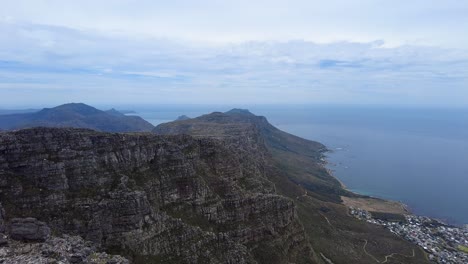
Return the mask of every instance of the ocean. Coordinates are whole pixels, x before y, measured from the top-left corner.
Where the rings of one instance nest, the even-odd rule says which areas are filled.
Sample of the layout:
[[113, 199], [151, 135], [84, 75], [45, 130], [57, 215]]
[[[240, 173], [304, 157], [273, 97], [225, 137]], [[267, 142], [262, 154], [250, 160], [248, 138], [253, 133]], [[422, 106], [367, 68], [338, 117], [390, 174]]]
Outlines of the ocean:
[[[271, 123], [282, 130], [307, 139], [318, 141], [326, 145], [331, 150], [327, 154], [330, 168], [339, 179], [351, 190], [355, 192], [382, 198], [400, 201], [408, 205], [414, 213], [440, 219], [452, 224], [468, 224], [468, 109], [428, 108], [364, 106], [270, 106], [240, 106], [251, 110], [254, 114], [266, 116]], [[132, 107], [139, 115], [155, 125], [173, 120], [183, 114], [193, 117], [215, 111], [226, 111], [233, 107], [223, 106], [188, 106]]]

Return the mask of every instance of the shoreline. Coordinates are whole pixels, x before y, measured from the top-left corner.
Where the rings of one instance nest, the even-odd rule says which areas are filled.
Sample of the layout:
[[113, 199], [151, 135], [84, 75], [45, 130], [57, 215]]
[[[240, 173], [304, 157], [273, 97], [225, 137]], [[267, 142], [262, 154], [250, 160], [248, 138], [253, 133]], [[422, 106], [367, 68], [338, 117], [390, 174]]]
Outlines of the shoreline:
[[[340, 196], [343, 205], [347, 206], [348, 208], [353, 207], [358, 207], [370, 211], [386, 213], [393, 213], [405, 215], [414, 215], [409, 206], [400, 201], [396, 201], [379, 197], [372, 196], [359, 193], [351, 190], [335, 175], [333, 170], [326, 165], [332, 164], [328, 161], [328, 157], [324, 155], [322, 159], [322, 166], [332, 178], [339, 182], [341, 188], [353, 194], [361, 197], [356, 197]], [[324, 152], [331, 152], [333, 151], [326, 149], [328, 150]]]
[[[386, 213], [395, 213], [403, 215], [409, 215], [426, 217], [430, 219], [435, 220], [449, 226], [460, 228], [465, 228], [468, 224], [450, 223], [449, 221], [429, 216], [416, 214], [412, 211], [408, 205], [402, 202], [374, 196], [370, 195], [362, 194], [358, 192], [350, 190], [339, 178], [335, 175], [333, 170], [327, 167], [328, 164], [334, 164], [328, 161], [328, 156], [324, 155], [321, 160], [323, 167], [332, 178], [339, 182], [341, 188], [355, 195], [361, 197], [354, 197], [340, 196], [343, 205], [349, 208], [352, 207], [357, 207], [354, 205], [359, 205], [364, 207], [363, 209], [368, 211], [372, 211]], [[327, 148], [323, 153], [331, 153], [334, 151]], [[365, 201], [369, 202], [372, 205], [368, 206], [363, 206]]]

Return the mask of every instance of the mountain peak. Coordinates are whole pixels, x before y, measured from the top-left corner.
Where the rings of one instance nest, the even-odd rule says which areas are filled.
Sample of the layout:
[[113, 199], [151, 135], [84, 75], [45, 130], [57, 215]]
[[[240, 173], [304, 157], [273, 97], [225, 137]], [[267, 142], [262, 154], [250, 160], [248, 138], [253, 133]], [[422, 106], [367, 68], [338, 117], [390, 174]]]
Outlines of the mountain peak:
[[140, 117], [136, 116], [127, 116], [114, 109], [106, 111], [102, 111], [91, 106], [81, 103], [69, 103], [50, 108], [45, 108], [38, 112], [34, 113], [19, 114], [5, 115], [0, 117], [0, 128], [7, 129], [17, 129], [41, 126], [50, 127], [64, 127], [87, 128], [100, 131], [117, 132], [131, 132], [150, 131], [155, 127]]
[[101, 111], [91, 106], [87, 105], [83, 103], [69, 103], [61, 105], [51, 108], [45, 108], [41, 111], [39, 112], [61, 111], [74, 112], [83, 115], [88, 115], [95, 114], [101, 112]]
[[119, 116], [124, 115], [123, 113], [119, 111], [114, 108], [111, 108], [111, 109], [104, 111], [107, 113], [112, 115], [116, 115]]
[[255, 115], [253, 114], [247, 109], [234, 108], [230, 110], [224, 113], [227, 114], [234, 114], [251, 115]]
[[176, 120], [177, 121], [187, 120], [191, 119], [191, 118], [185, 115], [183, 115], [179, 116]]

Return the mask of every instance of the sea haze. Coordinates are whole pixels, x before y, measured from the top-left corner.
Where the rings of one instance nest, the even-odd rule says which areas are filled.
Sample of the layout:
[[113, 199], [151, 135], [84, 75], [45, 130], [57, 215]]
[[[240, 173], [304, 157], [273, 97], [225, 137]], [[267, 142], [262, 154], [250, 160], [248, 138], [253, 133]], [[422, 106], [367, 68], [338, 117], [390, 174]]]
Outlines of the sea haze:
[[[335, 174], [349, 189], [359, 193], [401, 201], [409, 206], [414, 213], [441, 219], [453, 224], [468, 224], [468, 109], [453, 109], [384, 107], [320, 106], [244, 106], [256, 114], [266, 116], [272, 124], [283, 130], [301, 137], [322, 142], [332, 151], [328, 153], [329, 166]], [[182, 107], [169, 106], [154, 108], [148, 107], [135, 110], [143, 117], [154, 124], [171, 121], [183, 114], [193, 117], [213, 111], [226, 111], [231, 107], [209, 106], [186, 106]]]

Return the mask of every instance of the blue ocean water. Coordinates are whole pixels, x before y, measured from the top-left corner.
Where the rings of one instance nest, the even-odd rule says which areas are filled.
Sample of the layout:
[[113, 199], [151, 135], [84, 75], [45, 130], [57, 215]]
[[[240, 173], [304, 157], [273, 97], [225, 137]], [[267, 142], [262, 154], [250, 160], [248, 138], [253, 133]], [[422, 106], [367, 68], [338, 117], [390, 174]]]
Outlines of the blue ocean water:
[[[321, 106], [241, 106], [250, 109], [253, 113], [266, 116], [272, 124], [283, 130], [301, 137], [321, 142], [331, 150], [328, 154], [329, 165], [336, 175], [349, 189], [360, 193], [388, 199], [401, 201], [409, 206], [414, 213], [441, 219], [453, 224], [468, 224], [468, 109], [417, 108], [391, 107]], [[138, 114], [154, 124], [171, 121], [183, 114], [193, 117], [213, 111], [226, 111], [231, 107], [208, 106], [167, 107], [137, 109]]]

